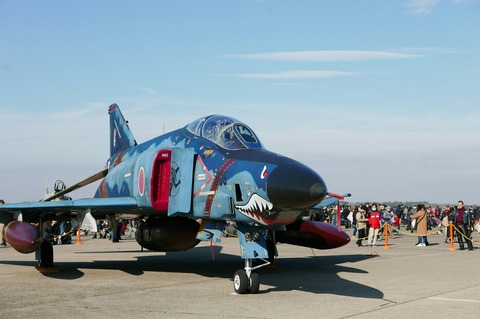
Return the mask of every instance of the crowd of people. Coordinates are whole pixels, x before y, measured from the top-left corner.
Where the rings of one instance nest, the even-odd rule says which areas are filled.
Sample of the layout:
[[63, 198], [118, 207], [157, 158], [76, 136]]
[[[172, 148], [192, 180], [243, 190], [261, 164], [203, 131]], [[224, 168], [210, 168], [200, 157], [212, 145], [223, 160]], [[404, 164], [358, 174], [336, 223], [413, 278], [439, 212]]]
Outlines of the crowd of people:
[[[475, 230], [480, 231], [480, 207], [465, 207], [463, 201], [458, 201], [457, 206], [438, 206], [434, 207], [421, 204], [414, 206], [408, 206], [400, 205], [392, 207], [373, 203], [367, 203], [360, 205], [343, 205], [340, 212], [341, 222], [345, 228], [353, 228], [353, 235], [358, 246], [363, 246], [363, 240], [367, 240], [367, 246], [375, 246], [377, 241], [388, 234], [384, 234], [385, 224], [388, 224], [389, 232], [388, 236], [393, 236], [403, 226], [407, 232], [416, 232], [418, 239], [417, 246], [422, 247], [428, 246], [428, 232], [436, 227], [441, 227], [445, 235], [445, 243], [450, 239], [450, 224], [452, 224], [460, 250], [464, 250], [466, 245], [468, 250], [473, 250], [473, 242], [470, 234]], [[310, 211], [310, 220], [321, 221], [337, 225], [337, 206], [329, 206], [321, 209], [314, 209]]]
[[[340, 222], [346, 228], [353, 228], [353, 234], [359, 247], [364, 246], [362, 241], [366, 240], [368, 246], [376, 246], [378, 240], [385, 236], [393, 236], [399, 233], [401, 226], [405, 227], [405, 231], [413, 233], [415, 231], [418, 238], [417, 246], [422, 247], [428, 246], [428, 231], [436, 227], [442, 227], [446, 243], [450, 237], [450, 229], [452, 228], [460, 250], [464, 250], [466, 245], [468, 250], [473, 250], [473, 241], [470, 236], [474, 230], [480, 232], [480, 207], [465, 207], [463, 201], [459, 200], [456, 206], [431, 207], [420, 204], [413, 206], [398, 205], [393, 207], [372, 203], [367, 203], [360, 205], [342, 205], [340, 214], [341, 218]], [[92, 238], [108, 238], [117, 243], [128, 229], [137, 229], [136, 221], [117, 221], [115, 235], [107, 221], [97, 221], [98, 232], [94, 234]], [[51, 221], [47, 231], [53, 244], [65, 244], [70, 243], [72, 230], [69, 222], [61, 222]], [[337, 225], [337, 206], [329, 206], [321, 209], [313, 209], [309, 211], [309, 218], [312, 220], [325, 222]], [[227, 224], [229, 236], [236, 235], [236, 225], [233, 220]], [[7, 246], [5, 240], [2, 236], [0, 245]], [[388, 234], [384, 232], [388, 223]], [[1, 199], [0, 204], [5, 203]]]

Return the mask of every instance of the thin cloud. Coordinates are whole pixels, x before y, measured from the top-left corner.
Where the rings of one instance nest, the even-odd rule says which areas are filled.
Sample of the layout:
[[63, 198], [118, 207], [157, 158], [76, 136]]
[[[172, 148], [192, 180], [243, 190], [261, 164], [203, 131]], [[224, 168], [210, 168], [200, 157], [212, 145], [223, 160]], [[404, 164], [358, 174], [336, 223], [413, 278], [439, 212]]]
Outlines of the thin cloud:
[[149, 95], [157, 95], [157, 92], [153, 89], [150, 88], [137, 85], [133, 85], [134, 88], [139, 90]]
[[439, 0], [409, 0], [407, 4], [408, 11], [415, 15], [426, 15], [430, 14], [433, 9], [439, 2]]
[[[408, 0], [407, 3], [408, 12], [411, 14], [420, 16], [429, 15], [440, 2], [440, 0]], [[450, 1], [454, 4], [460, 4], [477, 3], [480, 1], [478, 0], [452, 0]]]
[[282, 61], [309, 62], [354, 62], [372, 60], [399, 59], [408, 59], [424, 57], [424, 55], [406, 53], [383, 51], [372, 51], [350, 50], [323, 50], [321, 51], [302, 51], [280, 52], [272, 52], [252, 54], [238, 54], [224, 55], [223, 57], [229, 58], [244, 59], [259, 60]]
[[243, 78], [258, 79], [272, 79], [274, 80], [297, 79], [327, 78], [338, 77], [352, 76], [356, 74], [349, 72], [332, 71], [314, 70], [298, 70], [296, 71], [291, 71], [272, 73], [252, 73], [238, 74], [234, 74], [231, 76]]

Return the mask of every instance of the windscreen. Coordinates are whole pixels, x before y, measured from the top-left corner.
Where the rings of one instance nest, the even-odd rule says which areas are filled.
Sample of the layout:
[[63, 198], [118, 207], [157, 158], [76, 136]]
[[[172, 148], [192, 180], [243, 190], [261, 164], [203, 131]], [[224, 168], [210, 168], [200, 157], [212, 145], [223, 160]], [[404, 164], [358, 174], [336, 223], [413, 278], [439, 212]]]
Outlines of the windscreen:
[[246, 149], [263, 148], [259, 140], [253, 131], [249, 127], [235, 119], [225, 116], [217, 115], [213, 115], [208, 117], [200, 119], [189, 124], [186, 129], [195, 134], [206, 138], [214, 142], [224, 149], [233, 150]]

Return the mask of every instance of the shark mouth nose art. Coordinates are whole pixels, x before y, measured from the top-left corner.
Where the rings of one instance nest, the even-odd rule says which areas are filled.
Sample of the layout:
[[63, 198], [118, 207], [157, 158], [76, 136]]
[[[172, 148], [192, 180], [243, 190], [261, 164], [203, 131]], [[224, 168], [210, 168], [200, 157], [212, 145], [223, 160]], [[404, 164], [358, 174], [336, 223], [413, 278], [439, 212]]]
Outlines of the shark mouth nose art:
[[255, 193], [250, 197], [248, 202], [244, 205], [236, 205], [235, 207], [244, 215], [248, 217], [253, 219], [259, 223], [265, 225], [269, 224], [266, 218], [275, 213], [271, 211], [273, 208], [273, 204], [259, 195]]

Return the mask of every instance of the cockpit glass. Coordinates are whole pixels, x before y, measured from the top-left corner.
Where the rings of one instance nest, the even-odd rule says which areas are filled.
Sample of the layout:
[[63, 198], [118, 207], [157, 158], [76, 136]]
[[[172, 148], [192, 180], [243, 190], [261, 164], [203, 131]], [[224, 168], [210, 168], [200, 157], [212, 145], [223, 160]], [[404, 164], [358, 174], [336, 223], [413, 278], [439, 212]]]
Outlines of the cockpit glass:
[[222, 134], [219, 137], [216, 141], [217, 144], [226, 149], [233, 150], [239, 149], [243, 149], [247, 148], [244, 143], [240, 140], [234, 130], [234, 126], [232, 124], [231, 126], [223, 130]]
[[202, 118], [197, 120], [193, 122], [192, 122], [187, 126], [187, 130], [188, 130], [193, 133], [197, 135], [200, 135], [200, 132], [202, 124], [204, 123], [206, 119], [204, 118]]
[[230, 150], [248, 149], [259, 148], [263, 148], [260, 142], [252, 130], [245, 125], [234, 119], [229, 117], [217, 115], [212, 116], [200, 119], [189, 124], [187, 128], [189, 131], [197, 135], [202, 136], [214, 142], [223, 148]]
[[206, 121], [203, 127], [202, 132], [202, 136], [207, 138], [213, 141], [216, 141], [220, 136], [226, 127], [230, 125], [234, 122], [234, 120], [230, 118], [219, 116], [213, 116], [206, 120]]
[[236, 124], [235, 127], [238, 132], [244, 141], [248, 143], [259, 143], [257, 139], [253, 133], [249, 128], [242, 124]]

